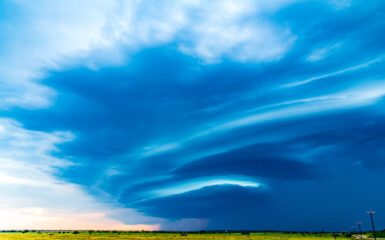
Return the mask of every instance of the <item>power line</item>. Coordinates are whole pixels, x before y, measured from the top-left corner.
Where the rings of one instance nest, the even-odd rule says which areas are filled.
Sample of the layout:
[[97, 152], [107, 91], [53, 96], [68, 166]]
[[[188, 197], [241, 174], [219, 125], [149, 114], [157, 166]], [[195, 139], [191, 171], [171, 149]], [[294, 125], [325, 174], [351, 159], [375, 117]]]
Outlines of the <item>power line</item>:
[[360, 239], [362, 240], [362, 235], [361, 226], [362, 222], [357, 222], [359, 229], [360, 235]]
[[371, 211], [366, 212], [369, 214], [370, 214], [372, 226], [374, 237], [375, 240], [376, 240], [376, 236], [374, 224], [373, 218], [373, 214], [376, 212], [369, 210]]

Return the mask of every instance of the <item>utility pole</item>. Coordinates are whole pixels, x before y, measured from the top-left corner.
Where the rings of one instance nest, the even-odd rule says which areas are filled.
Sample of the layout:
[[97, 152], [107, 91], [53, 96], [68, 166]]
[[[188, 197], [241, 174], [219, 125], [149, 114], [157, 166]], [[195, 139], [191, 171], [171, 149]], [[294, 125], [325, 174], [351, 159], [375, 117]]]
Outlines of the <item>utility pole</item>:
[[376, 236], [374, 224], [373, 218], [373, 214], [376, 212], [369, 210], [371, 211], [366, 212], [369, 214], [370, 214], [372, 226], [374, 237], [375, 240], [376, 240]]
[[360, 235], [360, 239], [362, 240], [362, 235], [361, 226], [362, 222], [357, 222], [357, 223], [359, 227]]

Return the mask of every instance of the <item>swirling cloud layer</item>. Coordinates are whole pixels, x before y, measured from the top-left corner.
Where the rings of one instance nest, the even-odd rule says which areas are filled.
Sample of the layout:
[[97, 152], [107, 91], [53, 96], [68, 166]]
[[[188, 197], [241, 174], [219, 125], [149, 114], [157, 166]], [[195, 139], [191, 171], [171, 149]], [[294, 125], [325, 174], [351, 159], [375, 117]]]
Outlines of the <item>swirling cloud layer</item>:
[[[198, 230], [205, 229], [346, 230], [356, 221], [364, 218], [368, 208], [384, 212], [385, 154], [385, 125], [384, 98], [385, 94], [384, 5], [381, 1], [248, 1], [104, 1], [39, 1], [4, 1], [0, 11], [0, 109], [0, 129], [1, 153], [0, 188], [3, 193], [0, 200], [1, 223], [5, 228], [73, 228]], [[379, 225], [385, 226], [385, 214], [375, 219]]]

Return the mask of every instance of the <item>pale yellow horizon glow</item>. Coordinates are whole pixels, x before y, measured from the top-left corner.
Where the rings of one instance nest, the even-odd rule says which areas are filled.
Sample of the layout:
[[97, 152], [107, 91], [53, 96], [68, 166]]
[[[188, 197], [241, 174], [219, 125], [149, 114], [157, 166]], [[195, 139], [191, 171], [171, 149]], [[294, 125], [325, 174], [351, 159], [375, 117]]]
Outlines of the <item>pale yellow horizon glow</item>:
[[[144, 216], [133, 209], [126, 208], [111, 198], [99, 199], [89, 194], [83, 186], [68, 182], [55, 176], [58, 170], [72, 165], [69, 161], [51, 156], [52, 152], [56, 151], [56, 145], [73, 139], [73, 134], [62, 132], [47, 133], [25, 129], [18, 122], [5, 118], [0, 118], [0, 193], [0, 230], [22, 230], [26, 229], [35, 230], [153, 230], [159, 229], [159, 225], [139, 225], [135, 223], [162, 222], [162, 220]], [[121, 222], [126, 221], [131, 226]]]
[[155, 231], [160, 229], [160, 225], [147, 225], [143, 224], [131, 225], [127, 225], [120, 221], [108, 218], [105, 213], [100, 212], [88, 213], [70, 214], [54, 213], [42, 208], [26, 208], [24, 209], [16, 209], [0, 210], [0, 230], [22, 230], [26, 229], [33, 230], [106, 230], [129, 231], [139, 231], [143, 230], [148, 231]]

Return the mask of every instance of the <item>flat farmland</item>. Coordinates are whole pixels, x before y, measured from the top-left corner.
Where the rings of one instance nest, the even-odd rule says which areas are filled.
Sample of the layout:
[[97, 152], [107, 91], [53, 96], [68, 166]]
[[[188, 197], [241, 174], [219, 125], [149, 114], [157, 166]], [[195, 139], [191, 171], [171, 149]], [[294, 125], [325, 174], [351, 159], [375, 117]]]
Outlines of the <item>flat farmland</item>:
[[[332, 240], [336, 239], [329, 233], [319, 233], [315, 234], [303, 233], [253, 233], [247, 234], [243, 233], [174, 233], [130, 232], [74, 232], [29, 232], [25, 233], [19, 232], [4, 232], [0, 234], [0, 240], [40, 240], [57, 239], [80, 240], [110, 240], [114, 239], [131, 240], [158, 240], [177, 239], [196, 240], [194, 239], [211, 240], [221, 239], [228, 240], [248, 239], [263, 240]], [[341, 234], [336, 238], [339, 240], [351, 239], [351, 235]]]

